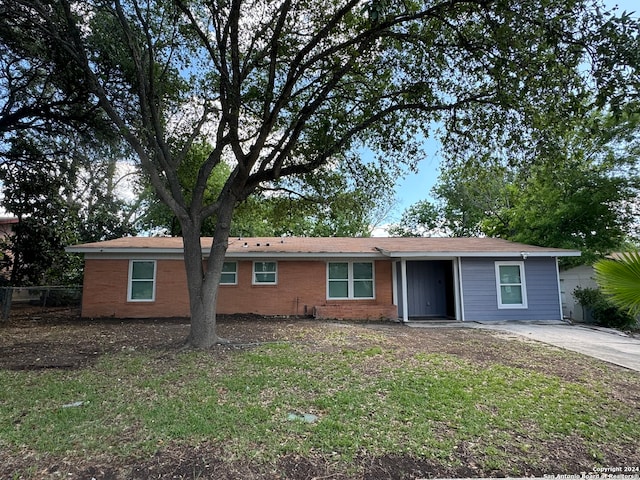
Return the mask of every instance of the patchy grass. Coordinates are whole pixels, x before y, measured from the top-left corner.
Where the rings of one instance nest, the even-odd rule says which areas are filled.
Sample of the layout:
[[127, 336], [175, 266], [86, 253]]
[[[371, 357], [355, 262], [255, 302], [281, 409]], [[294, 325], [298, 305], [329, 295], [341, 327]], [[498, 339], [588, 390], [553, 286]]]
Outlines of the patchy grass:
[[[244, 349], [216, 349], [210, 352], [142, 350], [106, 354], [86, 368], [68, 370], [48, 369], [20, 371], [0, 370], [0, 404], [3, 420], [0, 424], [0, 448], [15, 456], [26, 451], [39, 458], [107, 458], [107, 462], [149, 458], [164, 449], [210, 445], [227, 464], [275, 465], [283, 458], [321, 459], [333, 471], [362, 475], [362, 459], [408, 458], [427, 462], [437, 472], [486, 475], [521, 475], [589, 471], [598, 466], [638, 465], [640, 458], [635, 447], [640, 436], [640, 412], [635, 394], [630, 397], [612, 396], [610, 378], [586, 373], [576, 380], [548, 372], [548, 365], [536, 366], [536, 362], [566, 362], [566, 354], [542, 346], [501, 339], [506, 358], [536, 352], [524, 367], [492, 360], [479, 361], [449, 352], [436, 351], [432, 348], [408, 348], [400, 337], [362, 327], [317, 325], [315, 331], [301, 329], [286, 332], [282, 340]], [[638, 389], [638, 377], [631, 372], [616, 370], [616, 376]], [[314, 423], [290, 419], [290, 413], [309, 413], [318, 417]], [[474, 332], [469, 344], [478, 349], [484, 336]], [[558, 457], [558, 451], [568, 453], [567, 458]]]

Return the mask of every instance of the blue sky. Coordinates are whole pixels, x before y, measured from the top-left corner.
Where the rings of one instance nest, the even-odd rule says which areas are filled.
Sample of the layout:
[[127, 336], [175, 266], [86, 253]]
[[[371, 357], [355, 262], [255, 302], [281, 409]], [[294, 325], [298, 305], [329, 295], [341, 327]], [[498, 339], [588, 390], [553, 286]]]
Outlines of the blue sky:
[[[390, 219], [391, 221], [398, 220], [401, 214], [406, 208], [420, 200], [426, 199], [430, 195], [430, 191], [437, 180], [439, 173], [440, 158], [438, 152], [440, 147], [438, 142], [432, 139], [428, 139], [424, 145], [426, 156], [418, 165], [418, 173], [414, 174], [410, 173], [403, 179], [398, 182], [395, 189], [398, 202], [398, 206], [392, 214]], [[623, 11], [640, 13], [640, 4], [638, 0], [604, 0], [605, 6], [612, 7], [619, 6], [619, 12]]]

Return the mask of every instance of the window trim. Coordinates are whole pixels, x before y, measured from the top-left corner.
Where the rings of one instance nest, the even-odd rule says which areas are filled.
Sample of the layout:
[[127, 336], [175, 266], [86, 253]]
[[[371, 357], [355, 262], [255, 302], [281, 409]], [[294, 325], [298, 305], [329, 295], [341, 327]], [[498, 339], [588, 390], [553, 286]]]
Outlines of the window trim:
[[[498, 309], [528, 309], [527, 292], [525, 274], [525, 268], [524, 261], [496, 261], [495, 264], [496, 291], [497, 297]], [[513, 304], [503, 303], [502, 296], [502, 286], [519, 286], [521, 289], [522, 299], [522, 303], [518, 304]], [[520, 283], [511, 283], [507, 284], [501, 282], [500, 275], [500, 266], [518, 266], [520, 271]]]
[[[141, 259], [130, 259], [129, 263], [127, 289], [127, 302], [139, 303], [142, 302], [144, 303], [155, 302], [156, 297], [157, 275], [157, 260]], [[152, 282], [152, 293], [151, 298], [139, 299], [132, 298], [133, 282]], [[135, 263], [153, 263], [153, 279], [133, 279], [133, 267]]]
[[[350, 261], [326, 261], [326, 300], [375, 300], [376, 296], [375, 285], [376, 285], [375, 278], [375, 261], [352, 260]], [[348, 297], [334, 297], [330, 296], [330, 286], [331, 280], [329, 276], [331, 264], [345, 264], [345, 262], [348, 266], [347, 283], [347, 287]], [[354, 296], [354, 281], [362, 280], [371, 281], [372, 285], [372, 296], [368, 297], [358, 297]], [[371, 279], [355, 279], [353, 272], [353, 265], [357, 263], [370, 264], [371, 266]], [[338, 280], [343, 281], [346, 279], [335, 279]]]
[[[277, 285], [278, 283], [278, 262], [274, 260], [261, 260], [257, 261], [252, 261], [252, 285], [262, 286]], [[257, 263], [273, 263], [275, 267], [274, 272], [256, 272], [255, 268]], [[272, 282], [258, 281], [256, 277], [257, 273], [274, 273], [274, 281]]]
[[[220, 285], [238, 285], [238, 262], [236, 261], [225, 261], [223, 264], [223, 270], [221, 273], [220, 281]], [[223, 275], [228, 274], [226, 275], [233, 273], [234, 275], [234, 281], [232, 282], [223, 282], [222, 277]], [[234, 264], [235, 268], [233, 272], [225, 272], [224, 269], [224, 264]]]

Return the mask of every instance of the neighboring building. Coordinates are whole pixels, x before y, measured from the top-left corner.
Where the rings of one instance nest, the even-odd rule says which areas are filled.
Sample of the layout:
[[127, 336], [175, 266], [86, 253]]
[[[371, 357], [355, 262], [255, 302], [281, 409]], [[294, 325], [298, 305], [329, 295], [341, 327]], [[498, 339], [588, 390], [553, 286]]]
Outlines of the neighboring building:
[[19, 221], [17, 217], [0, 217], [0, 239], [4, 239], [12, 233], [14, 225]]
[[[576, 251], [539, 247], [488, 238], [318, 238], [277, 237], [273, 238], [230, 238], [218, 299], [217, 312], [225, 314], [244, 313], [346, 319], [392, 319], [413, 320], [443, 318], [463, 321], [558, 320], [562, 318], [557, 257], [581, 255]], [[82, 316], [128, 318], [189, 316], [189, 304], [181, 238], [132, 237], [68, 247], [66, 251], [85, 254], [85, 265]], [[202, 238], [203, 258], [209, 255], [211, 238]]]
[[594, 278], [594, 270], [592, 265], [581, 265], [560, 271], [560, 279], [562, 299], [563, 317], [578, 322], [588, 322], [593, 321], [589, 318], [585, 318], [585, 311], [574, 296], [573, 293], [577, 288], [598, 288]]
[[[595, 271], [593, 265], [581, 265], [567, 269], [560, 270], [560, 279], [563, 314], [564, 318], [577, 322], [593, 323], [594, 319], [590, 315], [578, 302], [573, 293], [577, 288], [584, 289], [598, 289], [599, 287], [595, 280]], [[607, 255], [608, 259], [618, 260], [622, 258], [621, 252], [615, 252]]]

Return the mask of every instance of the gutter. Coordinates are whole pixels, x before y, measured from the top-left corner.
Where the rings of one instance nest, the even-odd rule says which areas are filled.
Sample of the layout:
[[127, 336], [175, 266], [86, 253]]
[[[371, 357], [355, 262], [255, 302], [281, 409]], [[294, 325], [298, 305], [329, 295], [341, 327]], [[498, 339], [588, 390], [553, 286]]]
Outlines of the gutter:
[[493, 251], [489, 252], [469, 251], [459, 251], [415, 252], [389, 251], [382, 248], [376, 247], [379, 252], [384, 255], [391, 258], [423, 258], [438, 257], [442, 258], [447, 257], [512, 257], [516, 258], [547, 257], [574, 257], [581, 256], [581, 251], [556, 251], [558, 250], [526, 252], [520, 251]]

